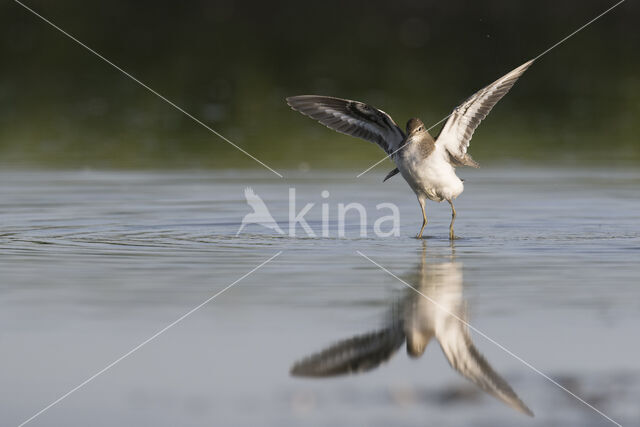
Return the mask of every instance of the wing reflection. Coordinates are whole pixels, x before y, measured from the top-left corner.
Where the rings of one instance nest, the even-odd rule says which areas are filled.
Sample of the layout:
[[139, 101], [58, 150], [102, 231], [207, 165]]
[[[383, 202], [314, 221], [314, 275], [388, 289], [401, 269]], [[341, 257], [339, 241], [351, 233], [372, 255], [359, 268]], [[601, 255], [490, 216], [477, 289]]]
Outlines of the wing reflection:
[[463, 295], [463, 284], [462, 265], [458, 262], [427, 263], [424, 249], [415, 276], [407, 282], [416, 288], [407, 290], [405, 296], [393, 305], [389, 318], [382, 329], [340, 341], [333, 345], [294, 364], [291, 370], [292, 376], [323, 377], [368, 371], [375, 368], [388, 359], [406, 342], [407, 353], [412, 357], [421, 357], [432, 338], [436, 339], [449, 363], [459, 373], [482, 389], [520, 412], [533, 416], [532, 412], [518, 397], [509, 385], [491, 366], [473, 344], [467, 327], [460, 319], [467, 321], [466, 305]]

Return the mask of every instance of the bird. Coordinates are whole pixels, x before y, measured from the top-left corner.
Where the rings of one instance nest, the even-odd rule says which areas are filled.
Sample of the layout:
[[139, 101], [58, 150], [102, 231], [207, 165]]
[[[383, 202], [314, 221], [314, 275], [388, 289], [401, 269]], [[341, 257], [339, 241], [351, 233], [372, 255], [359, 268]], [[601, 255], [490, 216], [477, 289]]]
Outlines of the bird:
[[478, 168], [479, 164], [467, 153], [474, 131], [495, 105], [511, 88], [522, 74], [533, 64], [533, 59], [516, 68], [492, 83], [481, 89], [454, 108], [436, 138], [431, 136], [422, 120], [415, 118], [408, 119], [405, 127], [406, 133], [394, 122], [390, 115], [370, 105], [358, 101], [318, 95], [304, 95], [287, 97], [286, 101], [292, 109], [318, 121], [325, 126], [338, 132], [367, 140], [381, 146], [397, 167], [387, 174], [383, 182], [399, 173], [404, 178], [416, 195], [422, 211], [423, 224], [416, 238], [422, 238], [424, 229], [427, 224], [425, 205], [427, 199], [438, 202], [447, 201], [450, 205], [452, 214], [449, 229], [449, 239], [454, 240], [454, 224], [456, 217], [456, 211], [452, 201], [464, 191], [463, 180], [456, 175], [456, 168], [464, 166]]
[[405, 342], [407, 354], [412, 358], [419, 358], [424, 352], [429, 342], [434, 338], [439, 343], [445, 357], [452, 368], [481, 389], [523, 414], [534, 416], [532, 412], [507, 383], [493, 368], [473, 344], [468, 328], [467, 305], [463, 297], [463, 282], [462, 265], [454, 260], [427, 264], [424, 247], [423, 254], [412, 280], [415, 284], [406, 290], [406, 295], [398, 302], [394, 302], [382, 328], [338, 342], [295, 363], [289, 372], [295, 377], [326, 377], [370, 371], [390, 359]]
[[281, 234], [285, 234], [284, 233], [272, 216], [264, 201], [256, 194], [252, 188], [246, 187], [244, 193], [247, 203], [254, 211], [244, 216], [239, 229], [236, 234], [236, 238], [247, 224], [255, 223], [276, 231]]

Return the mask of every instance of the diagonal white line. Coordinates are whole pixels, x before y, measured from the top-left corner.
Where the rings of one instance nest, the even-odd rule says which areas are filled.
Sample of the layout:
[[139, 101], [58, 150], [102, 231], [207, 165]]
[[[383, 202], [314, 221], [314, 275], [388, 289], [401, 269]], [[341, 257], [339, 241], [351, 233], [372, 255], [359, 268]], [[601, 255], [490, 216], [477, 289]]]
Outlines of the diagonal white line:
[[21, 423], [18, 427], [22, 427], [36, 418], [77, 391], [102, 374], [144, 346], [155, 339], [168, 330], [204, 306], [254, 272], [280, 255], [283, 251], [280, 251], [275, 254], [221, 290], [210, 297], [169, 324], [109, 364], [49, 404]]
[[543, 56], [572, 37], [576, 34], [602, 17], [621, 4], [627, 0], [621, 0], [585, 24], [577, 29], [573, 32], [555, 44], [544, 51], [533, 59], [534, 61]]
[[[406, 144], [407, 143], [403, 143], [400, 147], [377, 162], [372, 165], [368, 168], [356, 176], [358, 178], [363, 175], [376, 166], [392, 156], [403, 148]], [[450, 113], [450, 114], [443, 118], [441, 120], [434, 124], [426, 130], [427, 132], [441, 123], [450, 117], [453, 113]]]
[[361, 256], [405, 285], [419, 294], [433, 304], [438, 308], [462, 323], [467, 327], [475, 332], [529, 368], [582, 403], [590, 408], [615, 425], [622, 427], [622, 425], [615, 421], [604, 413], [593, 406], [565, 387], [560, 384], [544, 373], [496, 341], [480, 330], [450, 311], [445, 307], [399, 277], [389, 270], [366, 255], [359, 251], [355, 251]]
[[218, 132], [164, 96], [141, 81], [102, 55], [79, 40], [58, 26], [18, 0], [13, 1], [18, 4], [60, 32], [111, 66], [119, 71], [126, 76], [176, 109], [209, 131], [234, 147], [282, 179], [283, 175], [279, 173]]
[[[541, 53], [532, 60], [535, 61], [563, 43], [611, 11], [627, 0], [621, 0], [615, 4], [588, 22], [577, 29], [573, 32], [556, 43]], [[407, 144], [402, 144], [400, 147], [377, 162], [372, 165], [368, 168], [356, 176], [358, 178], [360, 177], [388, 158], [389, 158], [402, 149]], [[450, 113], [450, 114], [444, 117], [436, 123], [427, 129], [428, 132], [430, 130], [451, 116], [454, 113]]]

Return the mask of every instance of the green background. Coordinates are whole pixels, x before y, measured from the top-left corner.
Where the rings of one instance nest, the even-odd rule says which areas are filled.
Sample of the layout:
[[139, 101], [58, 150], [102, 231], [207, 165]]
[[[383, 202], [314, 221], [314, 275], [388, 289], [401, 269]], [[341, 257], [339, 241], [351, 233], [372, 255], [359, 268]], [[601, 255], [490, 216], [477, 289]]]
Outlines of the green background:
[[[384, 155], [376, 146], [331, 131], [290, 110], [284, 101], [285, 96], [311, 93], [362, 100], [390, 113], [403, 128], [407, 119], [415, 115], [431, 126], [472, 93], [549, 47], [615, 3], [607, 1], [463, 1], [271, 2], [193, 1], [186, 2], [116, 1], [102, 2], [29, 0], [26, 4], [274, 168], [348, 168], [360, 171]], [[0, 4], [0, 163], [5, 167], [174, 168], [256, 168], [254, 162], [12, 1]], [[628, 1], [539, 60], [496, 107], [474, 136], [470, 152], [483, 166], [498, 163], [531, 163], [628, 165], [640, 162], [640, 75], [638, 71], [640, 46], [639, 3]]]

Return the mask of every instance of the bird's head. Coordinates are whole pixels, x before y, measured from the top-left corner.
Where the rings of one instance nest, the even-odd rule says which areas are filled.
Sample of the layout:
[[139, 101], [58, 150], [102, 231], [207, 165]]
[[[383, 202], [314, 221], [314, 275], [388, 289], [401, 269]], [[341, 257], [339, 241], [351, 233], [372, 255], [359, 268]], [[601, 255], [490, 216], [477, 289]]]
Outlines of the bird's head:
[[413, 331], [408, 333], [406, 339], [406, 346], [407, 352], [410, 357], [415, 358], [420, 357], [424, 352], [433, 334], [418, 333], [417, 331]]
[[424, 124], [420, 119], [416, 118], [412, 118], [407, 122], [406, 127], [406, 131], [407, 135], [410, 135], [419, 132], [424, 132], [426, 129]]

